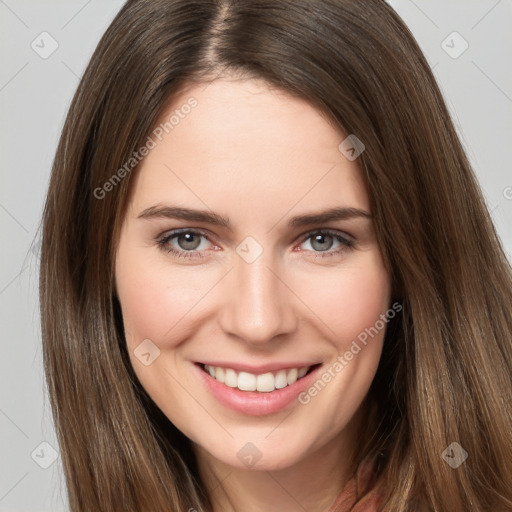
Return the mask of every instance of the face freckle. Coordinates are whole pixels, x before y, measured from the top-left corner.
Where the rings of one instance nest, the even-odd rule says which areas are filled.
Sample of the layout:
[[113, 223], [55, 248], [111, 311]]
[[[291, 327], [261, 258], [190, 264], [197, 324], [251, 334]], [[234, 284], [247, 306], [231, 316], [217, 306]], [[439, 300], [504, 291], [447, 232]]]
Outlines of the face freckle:
[[[286, 468], [337, 440], [339, 446], [348, 446], [354, 441], [349, 426], [368, 391], [380, 359], [385, 329], [374, 327], [390, 307], [390, 281], [377, 242], [367, 194], [357, 161], [348, 160], [337, 147], [347, 137], [308, 103], [254, 80], [238, 81], [225, 79], [192, 87], [175, 97], [167, 115], [194, 96], [198, 105], [149, 152], [133, 176], [132, 193], [121, 232], [116, 260], [116, 286], [121, 305], [130, 360], [142, 385], [168, 418], [198, 446], [201, 452], [232, 466], [243, 467], [238, 451], [248, 439], [262, 452], [261, 469]], [[305, 404], [295, 399], [269, 410], [252, 405], [230, 406], [205, 384], [206, 373], [198, 363], [209, 362], [262, 368], [256, 375], [273, 372], [276, 384], [278, 368], [263, 370], [264, 365], [315, 365], [316, 376], [306, 391], [319, 379], [323, 382]], [[328, 212], [332, 217], [307, 221], [303, 217]], [[284, 393], [301, 382], [260, 394]], [[347, 351], [353, 354], [340, 371], [340, 359]], [[326, 383], [321, 378], [326, 372], [332, 376]], [[215, 386], [233, 387], [217, 382]]]

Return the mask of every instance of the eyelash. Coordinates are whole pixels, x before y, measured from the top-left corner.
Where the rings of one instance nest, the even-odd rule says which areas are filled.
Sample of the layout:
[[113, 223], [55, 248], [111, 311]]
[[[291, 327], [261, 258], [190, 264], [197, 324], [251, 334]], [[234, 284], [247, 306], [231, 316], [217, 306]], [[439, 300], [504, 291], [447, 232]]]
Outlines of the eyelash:
[[[182, 234], [190, 234], [197, 235], [208, 238], [203, 232], [190, 229], [185, 229], [168, 233], [156, 239], [159, 249], [176, 257], [181, 258], [202, 258], [207, 257], [197, 250], [192, 251], [178, 250], [167, 244], [172, 240]], [[315, 258], [323, 258], [336, 256], [353, 247], [354, 242], [340, 235], [340, 232], [326, 229], [321, 229], [308, 232], [302, 237], [300, 245], [315, 235], [327, 235], [333, 237], [343, 245], [335, 251], [306, 251], [316, 253]]]

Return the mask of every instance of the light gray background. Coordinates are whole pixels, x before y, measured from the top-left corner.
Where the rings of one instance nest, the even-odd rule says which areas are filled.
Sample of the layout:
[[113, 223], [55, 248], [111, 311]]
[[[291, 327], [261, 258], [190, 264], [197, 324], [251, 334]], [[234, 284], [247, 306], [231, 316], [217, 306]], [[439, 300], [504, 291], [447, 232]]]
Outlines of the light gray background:
[[[104, 31], [123, 3], [119, 0], [0, 0], [0, 117], [1, 121], [0, 230], [1, 235], [0, 300], [2, 347], [0, 361], [1, 390], [0, 409], [0, 512], [66, 511], [66, 492], [43, 377], [37, 296], [38, 228], [51, 165], [66, 111], [90, 56]], [[511, 170], [512, 114], [512, 0], [389, 0], [414, 33], [433, 68], [484, 192], [490, 210], [508, 254], [512, 256], [512, 175]], [[44, 59], [31, 48], [32, 41], [42, 52], [51, 49], [49, 36], [39, 36], [47, 31], [59, 45], [54, 53]], [[469, 45], [466, 51], [456, 58], [465, 45]]]

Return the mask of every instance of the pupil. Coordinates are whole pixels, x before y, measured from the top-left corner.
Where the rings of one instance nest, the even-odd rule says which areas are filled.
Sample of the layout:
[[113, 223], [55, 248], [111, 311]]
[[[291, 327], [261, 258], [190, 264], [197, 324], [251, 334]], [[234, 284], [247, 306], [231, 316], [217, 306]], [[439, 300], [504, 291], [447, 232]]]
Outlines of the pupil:
[[186, 233], [180, 236], [185, 240], [183, 244], [179, 244], [185, 249], [195, 249], [198, 245], [197, 240], [194, 244], [193, 238], [194, 240], [195, 235], [191, 233]]
[[[321, 251], [327, 250], [331, 247], [325, 247], [325, 242], [326, 238], [333, 238], [329, 235], [325, 235], [319, 234], [314, 237], [313, 246], [313, 247], [318, 249]], [[315, 247], [316, 242], [317, 243], [321, 243], [319, 247]]]

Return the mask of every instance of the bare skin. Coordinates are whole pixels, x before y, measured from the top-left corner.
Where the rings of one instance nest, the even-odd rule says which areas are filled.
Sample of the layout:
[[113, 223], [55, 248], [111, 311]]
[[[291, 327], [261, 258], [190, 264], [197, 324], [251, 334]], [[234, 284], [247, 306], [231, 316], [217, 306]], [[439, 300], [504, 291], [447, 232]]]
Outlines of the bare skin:
[[[323, 373], [332, 367], [338, 356], [345, 354], [359, 334], [374, 324], [389, 309], [391, 284], [377, 242], [371, 217], [357, 216], [292, 227], [287, 222], [294, 216], [315, 213], [334, 207], [359, 209], [370, 214], [369, 201], [357, 162], [348, 160], [337, 148], [346, 136], [308, 103], [266, 86], [261, 81], [220, 79], [211, 83], [192, 86], [175, 98], [165, 117], [193, 96], [198, 104], [148, 153], [134, 176], [132, 195], [121, 232], [116, 261], [116, 285], [121, 304], [130, 358], [140, 382], [168, 418], [193, 441], [202, 477], [214, 502], [214, 512], [300, 511], [325, 512], [351, 476], [347, 461], [364, 424], [360, 407], [374, 377], [380, 359], [385, 329], [381, 329], [306, 405], [296, 400], [280, 411], [260, 416], [240, 413], [221, 404], [198, 377], [196, 362], [222, 360], [258, 365], [301, 360], [321, 363]], [[163, 206], [198, 209], [227, 218], [232, 228], [204, 222], [150, 215]], [[160, 350], [158, 357], [146, 367], [133, 352], [146, 338]], [[249, 264], [236, 249], [250, 235], [262, 250], [261, 255]], [[251, 468], [236, 455], [250, 441], [262, 456]], [[174, 230], [187, 228], [195, 234], [168, 239]], [[332, 232], [317, 239], [319, 229]], [[169, 247], [183, 256], [168, 252]]]

